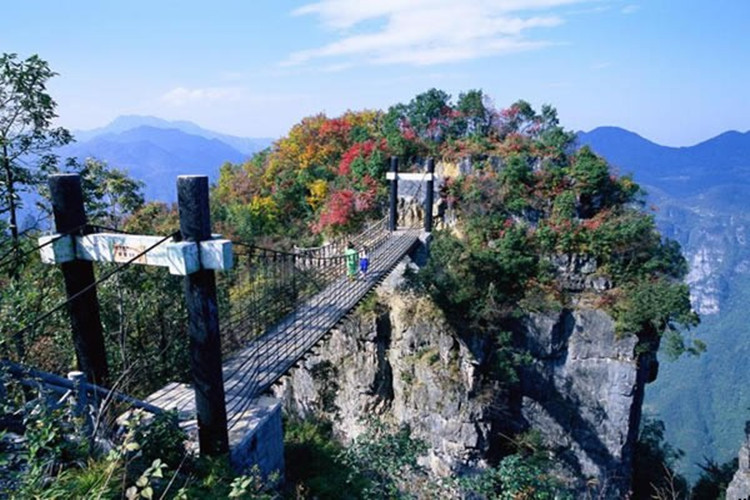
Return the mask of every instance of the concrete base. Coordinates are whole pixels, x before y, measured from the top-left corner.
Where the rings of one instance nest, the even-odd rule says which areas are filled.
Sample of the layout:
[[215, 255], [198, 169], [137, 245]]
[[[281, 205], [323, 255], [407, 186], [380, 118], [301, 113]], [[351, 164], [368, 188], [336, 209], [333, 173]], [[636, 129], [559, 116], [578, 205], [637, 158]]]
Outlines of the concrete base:
[[[246, 410], [228, 415], [230, 458], [231, 464], [238, 473], [248, 472], [252, 467], [257, 465], [261, 476], [265, 479], [276, 472], [283, 479], [284, 471], [284, 457], [281, 401], [272, 397], [263, 396], [251, 402]], [[149, 396], [146, 401], [166, 410], [177, 409], [181, 427], [188, 435], [187, 449], [198, 455], [198, 433], [193, 388], [187, 384], [171, 383]]]
[[275, 398], [263, 396], [256, 400], [250, 409], [237, 416], [238, 420], [234, 429], [230, 429], [229, 436], [231, 464], [239, 472], [246, 472], [256, 464], [263, 479], [274, 473], [279, 474], [279, 479], [283, 478], [284, 472], [284, 458], [283, 435], [281, 412], [281, 401]]

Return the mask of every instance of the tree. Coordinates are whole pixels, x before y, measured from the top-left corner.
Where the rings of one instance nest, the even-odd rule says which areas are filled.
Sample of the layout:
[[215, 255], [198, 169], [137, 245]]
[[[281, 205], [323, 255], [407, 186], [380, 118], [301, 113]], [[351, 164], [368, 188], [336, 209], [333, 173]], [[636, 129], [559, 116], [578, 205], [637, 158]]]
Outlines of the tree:
[[658, 420], [645, 419], [642, 423], [639, 437], [635, 447], [632, 482], [634, 499], [671, 498], [686, 498], [688, 490], [687, 480], [675, 472], [677, 462], [684, 454], [681, 450], [674, 448], [664, 439], [665, 428], [664, 423]]
[[144, 183], [129, 177], [128, 173], [122, 170], [108, 166], [106, 162], [91, 158], [87, 158], [80, 170], [86, 211], [88, 219], [117, 229], [124, 218], [133, 213], [145, 203], [142, 192]]
[[492, 111], [486, 97], [481, 90], [471, 90], [465, 93], [460, 93], [458, 99], [456, 107], [461, 114], [463, 123], [458, 132], [462, 135], [480, 137], [484, 137], [489, 134], [492, 124]]
[[49, 68], [47, 62], [34, 55], [24, 60], [19, 60], [16, 54], [3, 53], [0, 57], [0, 170], [2, 174], [0, 181], [0, 214], [9, 213], [9, 228], [13, 247], [18, 248], [19, 232], [17, 213], [20, 207], [20, 193], [38, 184], [56, 165], [57, 159], [53, 152], [54, 148], [70, 143], [73, 139], [69, 131], [61, 127], [54, 128], [51, 123], [57, 116], [55, 111], [56, 103], [46, 91], [46, 82], [57, 74]]

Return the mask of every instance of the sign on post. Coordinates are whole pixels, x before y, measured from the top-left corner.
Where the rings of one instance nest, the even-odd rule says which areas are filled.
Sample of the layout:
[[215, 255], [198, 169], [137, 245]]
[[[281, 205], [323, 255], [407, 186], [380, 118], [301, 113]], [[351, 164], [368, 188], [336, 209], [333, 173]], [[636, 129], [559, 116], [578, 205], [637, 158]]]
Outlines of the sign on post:
[[170, 274], [186, 276], [202, 269], [225, 271], [231, 268], [233, 264], [232, 243], [225, 239], [214, 239], [198, 242], [167, 242], [140, 256], [144, 251], [158, 243], [163, 237], [155, 236], [127, 235], [116, 233], [96, 233], [82, 236], [66, 235], [55, 235], [40, 237], [39, 244], [44, 246], [41, 250], [41, 261], [48, 264], [59, 264], [76, 260], [122, 263], [128, 262], [138, 256], [132, 263], [170, 268]]

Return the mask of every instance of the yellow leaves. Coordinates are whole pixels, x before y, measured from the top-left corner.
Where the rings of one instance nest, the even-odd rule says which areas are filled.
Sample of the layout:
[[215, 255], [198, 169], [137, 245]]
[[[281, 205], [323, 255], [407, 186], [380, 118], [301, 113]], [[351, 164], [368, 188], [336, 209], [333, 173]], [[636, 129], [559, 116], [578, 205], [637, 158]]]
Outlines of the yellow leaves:
[[251, 214], [256, 217], [262, 217], [265, 219], [270, 220], [276, 217], [278, 213], [278, 207], [275, 201], [269, 196], [254, 196], [251, 200], [249, 206]]
[[328, 194], [328, 183], [322, 179], [315, 180], [307, 186], [310, 194], [306, 199], [309, 205], [315, 210], [324, 202]]

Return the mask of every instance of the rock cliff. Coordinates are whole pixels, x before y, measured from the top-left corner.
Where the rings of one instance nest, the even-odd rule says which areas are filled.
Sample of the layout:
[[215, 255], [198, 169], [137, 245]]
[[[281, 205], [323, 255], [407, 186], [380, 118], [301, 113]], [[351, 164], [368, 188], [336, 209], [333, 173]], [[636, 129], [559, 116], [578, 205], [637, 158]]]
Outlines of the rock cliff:
[[744, 500], [750, 498], [750, 421], [745, 424], [745, 431], [746, 439], [739, 451], [739, 466], [733, 478], [726, 491], [726, 500]]
[[[594, 490], [608, 498], [622, 497], [629, 489], [633, 448], [637, 434], [645, 383], [656, 374], [653, 355], [637, 355], [635, 335], [616, 337], [613, 320], [604, 312], [582, 304], [573, 308], [529, 314], [519, 322], [519, 334], [532, 358], [520, 372], [520, 382], [507, 389], [491, 377], [491, 341], [451, 327], [441, 311], [427, 298], [415, 295], [400, 287], [407, 262], [401, 263], [368, 301], [352, 315], [274, 389], [287, 411], [304, 417], [316, 415], [330, 419], [342, 440], [352, 439], [364, 430], [364, 417], [372, 416], [411, 426], [413, 436], [427, 442], [429, 451], [422, 461], [437, 475], [457, 474], [491, 464], [500, 452], [500, 443], [510, 434], [529, 429], [535, 429], [563, 465], [555, 473], [577, 491]], [[572, 262], [573, 272], [566, 275], [582, 289], [607, 286], [594, 278], [595, 265]]]

